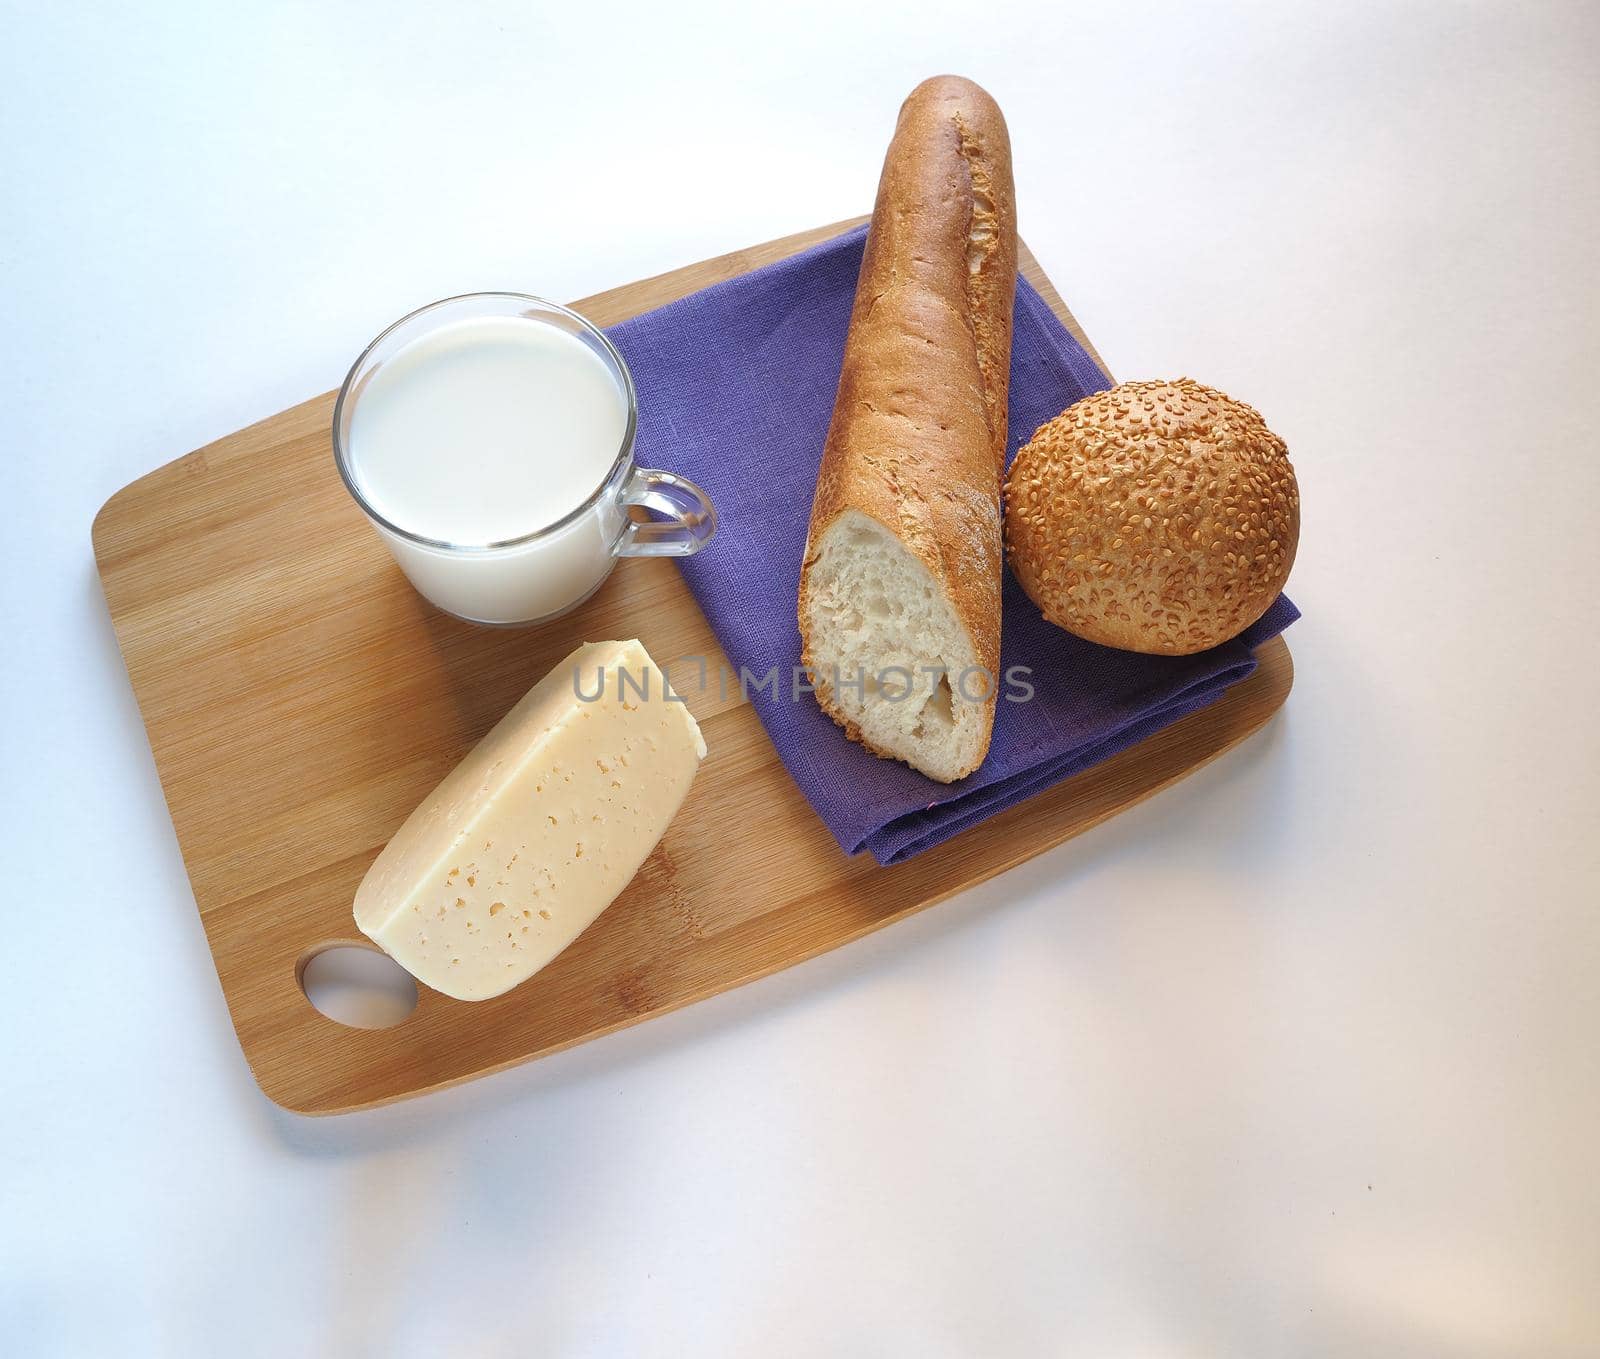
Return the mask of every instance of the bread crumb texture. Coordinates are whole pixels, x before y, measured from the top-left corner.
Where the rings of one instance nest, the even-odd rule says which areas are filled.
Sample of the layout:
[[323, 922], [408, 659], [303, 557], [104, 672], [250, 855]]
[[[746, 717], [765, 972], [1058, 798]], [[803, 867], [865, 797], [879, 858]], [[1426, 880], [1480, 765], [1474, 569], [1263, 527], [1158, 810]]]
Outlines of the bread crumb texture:
[[1082, 400], [1039, 428], [1014, 461], [1005, 488], [1005, 550], [1019, 582], [1049, 620], [1085, 640], [1134, 651], [1174, 655], [1191, 654], [1231, 639], [1261, 616], [1281, 591], [1294, 561], [1299, 531], [1299, 492], [1286, 448], [1253, 407], [1185, 377], [1176, 381], [1129, 382]]
[[[903, 760], [939, 782], [953, 782], [974, 770], [986, 754], [995, 703], [994, 688], [946, 591], [900, 537], [859, 510], [840, 513], [821, 538], [804, 599], [804, 661], [822, 708], [854, 739], [879, 754]], [[990, 558], [998, 572], [998, 550]]]

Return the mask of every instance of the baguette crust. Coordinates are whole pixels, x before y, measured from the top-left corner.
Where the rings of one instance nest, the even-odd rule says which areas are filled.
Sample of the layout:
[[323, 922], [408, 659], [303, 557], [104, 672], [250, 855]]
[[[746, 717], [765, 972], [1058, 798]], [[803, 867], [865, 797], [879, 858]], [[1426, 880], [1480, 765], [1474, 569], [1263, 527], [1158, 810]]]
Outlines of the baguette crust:
[[818, 702], [851, 737], [884, 756], [840, 709], [811, 649], [808, 578], [824, 534], [843, 512], [858, 510], [886, 528], [926, 567], [970, 637], [972, 656], [993, 680], [985, 700], [983, 747], [965, 775], [986, 755], [998, 686], [1002, 557], [1000, 495], [1007, 435], [1006, 416], [1016, 264], [1016, 220], [1008, 133], [999, 108], [985, 91], [961, 77], [939, 75], [920, 84], [903, 104], [884, 165], [850, 321], [837, 397], [819, 471], [799, 595], [802, 661], [812, 673]]

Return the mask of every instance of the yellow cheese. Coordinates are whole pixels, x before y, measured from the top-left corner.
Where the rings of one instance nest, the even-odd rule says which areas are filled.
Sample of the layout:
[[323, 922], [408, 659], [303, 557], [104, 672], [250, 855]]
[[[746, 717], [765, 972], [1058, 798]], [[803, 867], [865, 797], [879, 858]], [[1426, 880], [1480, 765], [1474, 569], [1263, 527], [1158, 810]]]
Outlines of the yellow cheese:
[[638, 640], [588, 643], [568, 657], [513, 708], [403, 824], [373, 864], [356, 893], [354, 914], [361, 930], [424, 984], [459, 1000], [482, 1000], [504, 993], [551, 961], [609, 905], [635, 875], [681, 805], [706, 750], [697, 724]]

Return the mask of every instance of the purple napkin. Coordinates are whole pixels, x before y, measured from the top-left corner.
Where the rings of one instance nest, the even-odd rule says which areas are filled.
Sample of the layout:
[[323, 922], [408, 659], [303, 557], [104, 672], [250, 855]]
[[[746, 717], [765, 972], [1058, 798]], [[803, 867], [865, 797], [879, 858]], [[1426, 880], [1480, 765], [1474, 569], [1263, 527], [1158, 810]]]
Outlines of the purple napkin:
[[[852, 743], [804, 691], [795, 699], [790, 677], [799, 664], [796, 595], [817, 467], [830, 418], [865, 235], [864, 226], [786, 260], [720, 284], [623, 323], [608, 332], [629, 362], [639, 393], [638, 461], [687, 475], [707, 491], [719, 510], [720, 531], [708, 550], [682, 563], [683, 575], [731, 663], [751, 673], [751, 698], [786, 768], [846, 853], [869, 850], [881, 865], [906, 859], [1149, 736], [1212, 701], [1255, 669], [1253, 650], [1300, 616], [1285, 596], [1238, 639], [1196, 656], [1172, 658], [1137, 655], [1082, 642], [1046, 622], [1008, 573], [1003, 598], [1002, 671], [1028, 666], [1032, 699], [1008, 702], [1002, 683], [990, 753], [979, 770], [955, 785], [942, 785]], [[1031, 286], [1019, 279], [1015, 308], [1010, 401], [1011, 455], [1043, 423], [1077, 400], [1110, 384]], [[778, 682], [754, 687], [775, 666]]]

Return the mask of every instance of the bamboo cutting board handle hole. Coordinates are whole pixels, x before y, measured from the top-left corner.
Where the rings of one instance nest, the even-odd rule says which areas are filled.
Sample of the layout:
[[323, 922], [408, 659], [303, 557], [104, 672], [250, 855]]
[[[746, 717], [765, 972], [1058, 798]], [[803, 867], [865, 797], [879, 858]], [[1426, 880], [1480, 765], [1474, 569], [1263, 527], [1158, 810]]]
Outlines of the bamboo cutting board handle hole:
[[373, 946], [338, 939], [305, 950], [295, 964], [296, 982], [309, 1004], [323, 1016], [346, 1027], [373, 1029], [391, 1028], [409, 1018], [420, 1002], [417, 984], [401, 966]]

